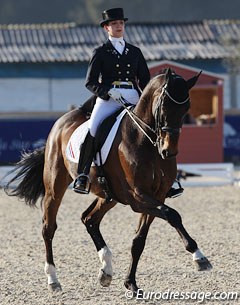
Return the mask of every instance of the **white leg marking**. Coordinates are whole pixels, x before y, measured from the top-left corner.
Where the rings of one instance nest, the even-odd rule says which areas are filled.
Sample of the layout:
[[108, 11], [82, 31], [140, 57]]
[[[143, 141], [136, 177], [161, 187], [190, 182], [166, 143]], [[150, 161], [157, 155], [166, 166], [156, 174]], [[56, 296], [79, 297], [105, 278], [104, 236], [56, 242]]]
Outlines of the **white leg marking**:
[[103, 246], [105, 247], [98, 251], [99, 258], [101, 263], [102, 263], [102, 267], [101, 269], [107, 274], [111, 276], [113, 275], [112, 266], [112, 254], [110, 250], [107, 246]]
[[56, 269], [53, 265], [49, 264], [46, 262], [45, 261], [45, 266], [44, 270], [46, 275], [47, 275], [48, 281], [48, 285], [50, 285], [54, 283], [58, 283], [58, 280], [56, 274]]
[[193, 261], [200, 260], [205, 257], [199, 249], [198, 249], [192, 254], [193, 258]]

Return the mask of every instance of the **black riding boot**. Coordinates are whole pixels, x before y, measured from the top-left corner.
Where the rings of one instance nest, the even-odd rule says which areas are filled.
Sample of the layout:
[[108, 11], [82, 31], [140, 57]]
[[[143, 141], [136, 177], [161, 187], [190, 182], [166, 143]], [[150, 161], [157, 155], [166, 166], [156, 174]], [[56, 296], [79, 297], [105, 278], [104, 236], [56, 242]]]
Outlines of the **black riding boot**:
[[75, 192], [84, 194], [88, 194], [90, 190], [91, 185], [89, 175], [90, 169], [95, 152], [94, 149], [94, 137], [91, 136], [90, 132], [88, 132], [88, 133], [83, 144], [82, 143], [79, 159], [78, 168], [77, 172], [79, 175], [74, 182], [73, 189]]

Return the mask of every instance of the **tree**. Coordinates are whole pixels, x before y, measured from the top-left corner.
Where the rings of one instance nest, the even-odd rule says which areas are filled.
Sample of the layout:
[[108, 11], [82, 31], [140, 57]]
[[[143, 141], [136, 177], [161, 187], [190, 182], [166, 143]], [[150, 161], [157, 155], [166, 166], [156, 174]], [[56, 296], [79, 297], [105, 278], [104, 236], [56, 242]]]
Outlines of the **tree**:
[[240, 42], [235, 40], [229, 33], [222, 37], [220, 43], [223, 44], [227, 51], [227, 55], [226, 56], [223, 60], [223, 64], [224, 64], [229, 74], [230, 87], [231, 97], [231, 108], [237, 108], [237, 77], [240, 72]]

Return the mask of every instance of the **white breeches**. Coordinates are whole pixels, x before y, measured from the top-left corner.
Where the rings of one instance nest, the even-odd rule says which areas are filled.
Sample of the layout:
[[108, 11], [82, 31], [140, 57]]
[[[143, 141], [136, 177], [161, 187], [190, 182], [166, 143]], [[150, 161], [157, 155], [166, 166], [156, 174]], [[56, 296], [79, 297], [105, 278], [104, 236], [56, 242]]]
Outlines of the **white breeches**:
[[[98, 127], [103, 120], [107, 117], [114, 113], [116, 111], [121, 107], [121, 104], [117, 102], [111, 98], [108, 100], [104, 100], [98, 97], [96, 100], [96, 103], [94, 107], [90, 118], [88, 123], [88, 127], [92, 136], [95, 137]], [[137, 90], [133, 89], [124, 89], [121, 88], [117, 89], [121, 94], [127, 101], [135, 106], [139, 99], [139, 96]]]

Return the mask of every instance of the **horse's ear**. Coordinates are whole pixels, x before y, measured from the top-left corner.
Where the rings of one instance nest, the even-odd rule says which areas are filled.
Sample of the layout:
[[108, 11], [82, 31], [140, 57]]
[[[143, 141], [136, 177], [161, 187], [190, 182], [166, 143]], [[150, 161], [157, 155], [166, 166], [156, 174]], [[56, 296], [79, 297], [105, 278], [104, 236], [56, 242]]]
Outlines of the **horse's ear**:
[[188, 88], [191, 89], [196, 83], [198, 79], [202, 72], [201, 70], [197, 75], [193, 77], [188, 80], [187, 79]]
[[166, 83], [167, 83], [171, 80], [172, 76], [172, 73], [171, 68], [167, 68], [165, 73]]

